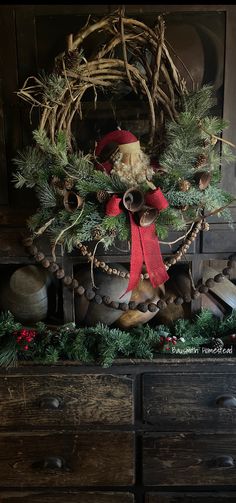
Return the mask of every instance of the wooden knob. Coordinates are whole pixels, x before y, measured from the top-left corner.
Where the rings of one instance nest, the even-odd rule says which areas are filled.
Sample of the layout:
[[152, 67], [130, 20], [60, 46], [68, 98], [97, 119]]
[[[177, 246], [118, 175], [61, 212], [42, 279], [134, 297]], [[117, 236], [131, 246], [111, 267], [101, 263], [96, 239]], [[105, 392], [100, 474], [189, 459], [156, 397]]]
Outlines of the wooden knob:
[[228, 455], [222, 455], [224, 456], [220, 456], [209, 461], [209, 465], [210, 467], [221, 468], [231, 468], [235, 466], [233, 457]]
[[220, 407], [226, 408], [230, 408], [234, 407], [235, 409], [236, 405], [236, 399], [233, 395], [227, 394], [226, 395], [222, 395], [216, 398], [216, 405]]
[[60, 400], [56, 397], [43, 397], [40, 401], [39, 406], [40, 404], [40, 408], [47, 409], [58, 409], [60, 406]]

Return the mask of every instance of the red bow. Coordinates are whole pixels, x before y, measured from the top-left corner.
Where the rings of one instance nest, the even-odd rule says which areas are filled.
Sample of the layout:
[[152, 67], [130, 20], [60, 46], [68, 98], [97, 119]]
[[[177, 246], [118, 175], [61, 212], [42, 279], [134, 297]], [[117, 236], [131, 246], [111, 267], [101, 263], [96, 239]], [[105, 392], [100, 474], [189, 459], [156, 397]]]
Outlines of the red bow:
[[[145, 263], [151, 284], [155, 288], [169, 279], [165, 266], [162, 259], [159, 242], [156, 233], [155, 224], [153, 223], [147, 227], [142, 227], [136, 224], [133, 215], [130, 211], [129, 215], [131, 227], [131, 249], [130, 272], [130, 277], [128, 287], [125, 293], [126, 293], [134, 289], [137, 285], [140, 279], [143, 263]], [[150, 206], [160, 211], [168, 207], [168, 203], [159, 187], [158, 189], [147, 193], [145, 203]], [[116, 195], [113, 195], [106, 205], [106, 215], [111, 216], [117, 216], [123, 212], [121, 205], [122, 199]]]

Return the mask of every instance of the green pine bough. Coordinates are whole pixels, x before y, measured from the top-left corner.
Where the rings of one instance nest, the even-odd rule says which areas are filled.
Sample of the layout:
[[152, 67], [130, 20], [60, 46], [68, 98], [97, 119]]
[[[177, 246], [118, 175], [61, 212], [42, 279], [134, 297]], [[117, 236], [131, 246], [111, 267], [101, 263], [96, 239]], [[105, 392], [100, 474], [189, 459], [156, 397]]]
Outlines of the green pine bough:
[[169, 327], [162, 325], [153, 327], [149, 324], [139, 326], [128, 331], [110, 327], [100, 323], [93, 327], [77, 327], [73, 323], [64, 325], [51, 329], [41, 322], [36, 324], [33, 329], [16, 322], [12, 314], [8, 312], [0, 314], [0, 366], [7, 367], [16, 365], [18, 361], [26, 360], [32, 362], [43, 364], [53, 364], [61, 360], [79, 361], [85, 364], [99, 364], [105, 367], [111, 366], [115, 360], [120, 358], [145, 359], [152, 360], [155, 356], [164, 355], [178, 356], [196, 354], [196, 352], [202, 354], [201, 349], [209, 346], [213, 339], [221, 339], [226, 346], [232, 343], [236, 329], [236, 310], [221, 320], [215, 316], [208, 310], [203, 310], [191, 320], [181, 319]]
[[[105, 202], [100, 202], [96, 196], [99, 191], [105, 191], [110, 195], [114, 193], [122, 195], [129, 187], [116, 176], [111, 176], [96, 169], [93, 156], [89, 154], [85, 155], [80, 151], [72, 151], [65, 133], [59, 130], [55, 143], [50, 140], [45, 130], [33, 131], [34, 145], [28, 147], [14, 159], [16, 166], [13, 181], [17, 188], [34, 188], [39, 202], [39, 210], [28, 220], [28, 227], [35, 237], [47, 232], [52, 243], [61, 242], [69, 253], [79, 242], [92, 241], [95, 235], [108, 250], [118, 236], [121, 240], [130, 240], [130, 222], [127, 214], [110, 217], [105, 215]], [[231, 214], [228, 207], [235, 197], [219, 187], [222, 162], [230, 162], [235, 158], [229, 146], [216, 140], [228, 124], [222, 119], [211, 115], [211, 110], [214, 104], [213, 90], [211, 86], [204, 86], [197, 91], [182, 96], [179, 101], [177, 119], [166, 121], [165, 140], [159, 155], [158, 161], [163, 170], [155, 172], [152, 181], [156, 187], [160, 187], [169, 203], [169, 207], [160, 214], [156, 221], [156, 230], [160, 239], [165, 239], [170, 229], [187, 231], [190, 224], [201, 216], [216, 213], [232, 225]], [[73, 191], [83, 198], [83, 204], [74, 211], [68, 211], [63, 204], [63, 188], [69, 179]], [[202, 171], [210, 174], [210, 185], [200, 189], [198, 173]], [[59, 90], [61, 84], [55, 75], [51, 92]], [[140, 188], [144, 192], [151, 189], [144, 183]], [[187, 190], [180, 185], [188, 182]], [[141, 145], [144, 151], [146, 145]]]

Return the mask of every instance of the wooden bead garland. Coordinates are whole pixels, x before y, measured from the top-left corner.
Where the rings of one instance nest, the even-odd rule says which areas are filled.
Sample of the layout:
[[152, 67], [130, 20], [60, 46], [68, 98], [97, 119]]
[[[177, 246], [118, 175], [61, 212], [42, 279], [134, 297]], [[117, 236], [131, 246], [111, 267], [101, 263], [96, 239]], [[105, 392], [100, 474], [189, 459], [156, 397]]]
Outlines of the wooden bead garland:
[[[43, 267], [48, 269], [55, 274], [58, 279], [63, 279], [63, 283], [69, 288], [73, 289], [80, 296], [85, 295], [88, 301], [92, 301], [98, 304], [104, 304], [114, 309], [119, 309], [123, 311], [134, 310], [136, 309], [144, 313], [148, 311], [153, 312], [157, 312], [166, 308], [169, 304], [174, 303], [181, 306], [184, 302], [189, 303], [193, 299], [198, 299], [201, 293], [207, 293], [209, 289], [213, 287], [215, 282], [219, 283], [223, 281], [225, 277], [229, 277], [233, 267], [236, 263], [236, 254], [231, 255], [227, 262], [227, 266], [222, 272], [217, 274], [214, 278], [208, 278], [205, 284], [201, 283], [197, 288], [193, 290], [191, 295], [179, 296], [175, 298], [172, 295], [165, 300], [161, 299], [156, 304], [151, 302], [146, 302], [138, 303], [134, 301], [130, 301], [129, 303], [113, 301], [109, 296], [102, 296], [96, 294], [94, 290], [90, 288], [86, 289], [81, 285], [79, 285], [78, 281], [65, 273], [64, 269], [59, 267], [55, 262], [51, 262], [46, 258], [42, 252], [39, 252], [36, 246], [32, 244], [33, 242], [32, 238], [24, 238], [23, 243], [30, 255], [33, 255], [36, 261], [41, 263]], [[180, 247], [176, 252], [176, 256], [171, 258], [166, 264], [166, 268], [169, 268], [172, 264], [177, 262], [187, 250], [193, 239], [188, 239], [185, 244]], [[95, 258], [98, 267], [110, 274], [119, 275], [124, 278], [129, 278], [129, 273], [125, 273], [116, 269], [113, 269], [103, 262]], [[77, 245], [82, 252], [90, 257], [91, 252], [87, 253], [87, 247], [81, 243]], [[195, 231], [190, 235], [195, 237], [201, 228], [202, 221], [196, 224]], [[150, 277], [146, 272], [141, 279], [147, 279]]]

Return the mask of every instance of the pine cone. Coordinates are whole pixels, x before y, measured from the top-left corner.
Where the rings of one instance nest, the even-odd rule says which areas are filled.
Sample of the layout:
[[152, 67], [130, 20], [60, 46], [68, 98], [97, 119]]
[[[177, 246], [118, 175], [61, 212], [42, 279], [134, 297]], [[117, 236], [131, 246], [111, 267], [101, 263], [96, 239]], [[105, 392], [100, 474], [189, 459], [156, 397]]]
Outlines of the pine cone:
[[55, 191], [61, 196], [63, 195], [64, 186], [63, 182], [59, 177], [55, 176], [53, 176], [50, 182], [50, 185], [54, 187]]
[[222, 339], [218, 338], [212, 338], [211, 347], [214, 349], [219, 350], [219, 351], [223, 349], [224, 345], [224, 341], [223, 343]]
[[69, 51], [68, 51], [64, 59], [66, 69], [70, 70], [77, 69], [81, 61], [81, 56], [80, 52], [76, 49], [77, 50]]
[[97, 199], [100, 203], [103, 203], [107, 201], [109, 197], [109, 195], [105, 190], [102, 190], [98, 191], [96, 195]]
[[179, 185], [179, 190], [183, 192], [186, 192], [190, 190], [191, 186], [190, 182], [187, 180], [180, 180]]
[[96, 228], [93, 228], [91, 232], [92, 238], [93, 239], [96, 241], [99, 241], [102, 237], [102, 233], [100, 228], [98, 227], [94, 227]]
[[69, 179], [65, 179], [64, 184], [64, 188], [68, 190], [72, 190], [72, 189], [74, 186], [74, 180], [71, 178], [67, 178]]
[[108, 231], [108, 235], [112, 237], [116, 237], [117, 235], [117, 231], [115, 229], [111, 229]]
[[207, 165], [208, 160], [206, 155], [204, 154], [200, 154], [197, 159], [195, 166], [197, 169], [206, 165]]

